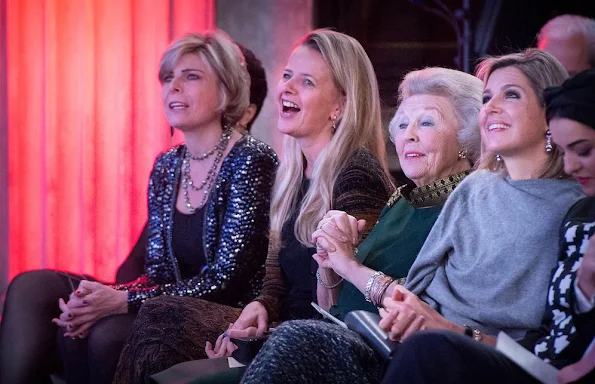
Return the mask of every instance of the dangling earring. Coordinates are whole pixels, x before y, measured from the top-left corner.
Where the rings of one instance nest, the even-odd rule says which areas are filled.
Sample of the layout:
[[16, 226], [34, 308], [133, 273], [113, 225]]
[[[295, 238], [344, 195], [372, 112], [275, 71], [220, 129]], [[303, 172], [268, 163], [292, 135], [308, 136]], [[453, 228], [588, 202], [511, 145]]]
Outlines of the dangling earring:
[[496, 160], [497, 162], [501, 162], [502, 160], [501, 156], [500, 155], [496, 155]]
[[551, 138], [551, 131], [548, 129], [546, 132], [546, 142], [545, 149], [546, 153], [550, 153], [554, 150], [553, 149]]
[[460, 150], [459, 150], [458, 154], [458, 158], [461, 159], [466, 159], [467, 155], [467, 151], [462, 149]]
[[174, 135], [174, 127], [172, 126], [170, 126], [170, 134], [172, 138]]
[[332, 134], [335, 134], [337, 130], [337, 127], [336, 122], [337, 118], [338, 117], [334, 116], [332, 118]]

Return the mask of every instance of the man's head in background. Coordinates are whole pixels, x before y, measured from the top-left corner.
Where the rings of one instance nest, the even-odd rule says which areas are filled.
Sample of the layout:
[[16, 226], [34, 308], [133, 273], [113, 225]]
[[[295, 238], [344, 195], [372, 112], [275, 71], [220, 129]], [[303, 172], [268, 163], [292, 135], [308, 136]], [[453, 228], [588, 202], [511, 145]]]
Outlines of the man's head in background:
[[567, 70], [572, 75], [595, 66], [595, 20], [583, 16], [573, 15], [561, 15], [549, 20], [541, 29], [537, 37], [538, 40], [537, 45], [539, 49], [548, 52], [558, 59]]

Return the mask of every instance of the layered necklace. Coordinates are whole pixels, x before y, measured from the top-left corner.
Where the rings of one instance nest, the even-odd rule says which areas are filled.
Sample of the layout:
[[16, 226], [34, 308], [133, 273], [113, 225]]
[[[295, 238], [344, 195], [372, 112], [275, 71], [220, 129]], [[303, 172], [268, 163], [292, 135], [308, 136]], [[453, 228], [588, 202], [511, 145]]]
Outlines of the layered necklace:
[[[186, 149], [183, 160], [182, 167], [182, 178], [181, 180], [185, 204], [188, 210], [191, 214], [204, 205], [216, 178], [218, 165], [222, 158], [233, 131], [232, 127], [225, 127], [221, 137], [216, 146], [212, 149], [198, 156], [194, 156]], [[213, 155], [215, 155], [213, 162], [205, 177], [199, 185], [195, 184], [191, 177], [190, 168], [190, 160], [202, 161], [207, 159]], [[198, 207], [194, 207], [191, 203], [189, 195], [189, 188], [198, 191], [203, 191], [203, 196]]]

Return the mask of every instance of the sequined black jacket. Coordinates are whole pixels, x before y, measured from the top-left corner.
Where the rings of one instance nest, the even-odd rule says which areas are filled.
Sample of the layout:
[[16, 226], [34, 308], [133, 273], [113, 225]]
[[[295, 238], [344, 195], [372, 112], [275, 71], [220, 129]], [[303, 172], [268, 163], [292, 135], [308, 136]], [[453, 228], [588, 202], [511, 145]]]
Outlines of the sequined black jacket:
[[242, 307], [256, 296], [262, 284], [268, 241], [270, 198], [278, 161], [275, 152], [267, 145], [249, 136], [244, 136], [234, 146], [222, 163], [220, 170], [207, 202], [203, 235], [204, 251], [207, 263], [198, 276], [182, 280], [178, 264], [172, 249], [172, 237], [173, 217], [179, 185], [182, 160], [186, 149], [184, 145], [174, 147], [157, 156], [150, 178], [148, 197], [149, 216], [148, 221], [148, 243], [145, 272], [141, 277], [131, 283], [113, 286], [117, 289], [128, 290], [128, 302], [129, 312], [137, 312], [144, 300], [161, 295], [195, 296], [223, 304]]

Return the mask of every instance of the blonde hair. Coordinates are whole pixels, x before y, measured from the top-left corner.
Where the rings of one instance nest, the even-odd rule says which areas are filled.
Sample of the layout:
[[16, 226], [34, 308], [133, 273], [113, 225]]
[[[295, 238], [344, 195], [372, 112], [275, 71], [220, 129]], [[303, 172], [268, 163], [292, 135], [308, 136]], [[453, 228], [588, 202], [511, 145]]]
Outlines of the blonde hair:
[[326, 29], [319, 29], [309, 33], [296, 45], [308, 47], [320, 53], [329, 67], [337, 88], [345, 98], [343, 114], [329, 143], [320, 153], [314, 165], [310, 185], [301, 203], [297, 199], [303, 179], [305, 159], [297, 142], [293, 137], [285, 136], [283, 147], [283, 160], [277, 173], [271, 204], [271, 242], [274, 247], [281, 248], [280, 237], [282, 227], [295, 209], [300, 208], [294, 229], [294, 233], [299, 242], [307, 246], [312, 246], [310, 236], [315, 231], [317, 223], [332, 206], [333, 190], [338, 174], [350, 156], [361, 147], [366, 148], [376, 157], [388, 174], [385, 144], [382, 128], [378, 85], [373, 67], [365, 51], [358, 41], [347, 35]]
[[[465, 151], [471, 164], [475, 164], [479, 157], [481, 144], [478, 115], [482, 105], [482, 97], [483, 85], [481, 80], [469, 74], [456, 70], [438, 67], [431, 67], [420, 70], [412, 71], [407, 74], [399, 86], [398, 104], [408, 97], [416, 95], [428, 95], [443, 96], [449, 99], [458, 122], [457, 141]], [[388, 127], [392, 138], [395, 134], [396, 128], [394, 117]]]
[[[510, 67], [518, 69], [528, 80], [540, 106], [544, 111], [543, 117], [544, 125], [546, 125], [545, 114], [545, 102], [543, 96], [544, 88], [559, 85], [568, 77], [568, 72], [557, 59], [548, 53], [534, 48], [530, 48], [521, 52], [509, 54], [497, 57], [489, 57], [483, 60], [478, 66], [476, 72], [477, 77], [487, 83], [490, 76], [495, 70]], [[567, 178], [563, 166], [563, 153], [554, 145], [552, 151], [538, 178]], [[488, 151], [483, 148], [477, 168], [497, 172], [508, 173], [503, 163], [496, 160], [496, 154]]]
[[185, 54], [194, 54], [200, 56], [211, 68], [219, 80], [220, 109], [222, 113], [222, 124], [233, 126], [238, 122], [249, 105], [250, 78], [246, 68], [244, 57], [236, 44], [223, 31], [211, 31], [204, 34], [192, 33], [181, 37], [172, 42], [162, 57], [159, 70], [159, 79], [162, 84], [169, 73], [171, 73], [178, 60]]

